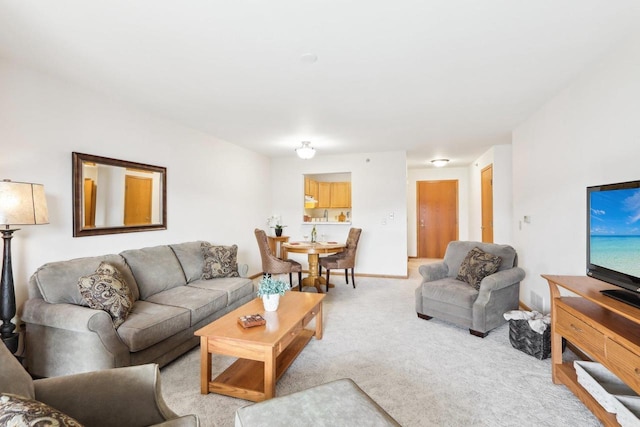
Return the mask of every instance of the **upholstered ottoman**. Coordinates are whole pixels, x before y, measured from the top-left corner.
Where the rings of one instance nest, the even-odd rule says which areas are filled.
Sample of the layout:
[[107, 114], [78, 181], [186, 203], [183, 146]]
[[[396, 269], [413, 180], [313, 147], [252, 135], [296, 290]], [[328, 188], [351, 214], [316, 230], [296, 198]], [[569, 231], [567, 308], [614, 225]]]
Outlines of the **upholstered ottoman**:
[[241, 408], [236, 411], [235, 422], [235, 427], [250, 427], [267, 426], [271, 427], [320, 426], [334, 427], [339, 426], [401, 426], [394, 419], [350, 379], [340, 379], [285, 396], [275, 398]]

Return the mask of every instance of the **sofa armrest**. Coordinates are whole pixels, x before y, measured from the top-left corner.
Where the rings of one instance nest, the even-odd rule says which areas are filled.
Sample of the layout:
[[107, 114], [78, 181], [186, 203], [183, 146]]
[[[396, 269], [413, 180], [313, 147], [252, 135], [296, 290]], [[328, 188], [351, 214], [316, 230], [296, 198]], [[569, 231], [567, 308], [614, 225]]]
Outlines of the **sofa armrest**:
[[480, 284], [480, 294], [498, 290], [518, 283], [525, 277], [525, 273], [523, 269], [518, 267], [515, 267], [510, 269], [499, 271], [484, 278]]
[[[162, 397], [158, 365], [154, 364], [110, 369], [44, 379], [34, 381], [36, 399], [49, 405], [69, 415], [85, 425], [96, 426], [148, 426], [179, 418], [174, 412], [169, 409]], [[178, 424], [170, 424], [171, 426], [198, 425], [196, 424]], [[193, 417], [181, 421], [193, 421]]]
[[[45, 337], [55, 341], [59, 346], [64, 346], [65, 340], [72, 340], [77, 347], [84, 348], [91, 340], [91, 336], [95, 337], [89, 350], [92, 355], [82, 353], [76, 356], [84, 358], [81, 362], [85, 362], [98, 354], [107, 359], [114, 360], [110, 367], [125, 366], [129, 364], [129, 349], [120, 338], [114, 326], [110, 315], [104, 311], [67, 303], [55, 304], [48, 303], [42, 299], [36, 298], [25, 301], [23, 310], [22, 319], [27, 325], [27, 334], [35, 335], [31, 341], [35, 340], [38, 344], [47, 345]], [[47, 376], [57, 375], [43, 372], [35, 372], [40, 375]], [[94, 344], [98, 342], [102, 343], [103, 349]], [[34, 328], [29, 329], [29, 325], [38, 325]], [[39, 355], [30, 354], [30, 359]], [[31, 352], [38, 352], [34, 347]], [[56, 363], [63, 363], [61, 359]], [[72, 359], [68, 363], [74, 363]]]
[[448, 271], [448, 267], [446, 263], [442, 262], [435, 263], [422, 265], [419, 267], [419, 271], [423, 278], [423, 283], [441, 279], [447, 277]]
[[88, 307], [65, 303], [57, 304], [52, 304], [40, 299], [29, 299], [25, 302], [22, 317], [25, 322], [40, 325], [80, 332], [97, 331], [110, 328], [113, 329], [113, 324], [109, 314], [104, 311], [92, 309]]

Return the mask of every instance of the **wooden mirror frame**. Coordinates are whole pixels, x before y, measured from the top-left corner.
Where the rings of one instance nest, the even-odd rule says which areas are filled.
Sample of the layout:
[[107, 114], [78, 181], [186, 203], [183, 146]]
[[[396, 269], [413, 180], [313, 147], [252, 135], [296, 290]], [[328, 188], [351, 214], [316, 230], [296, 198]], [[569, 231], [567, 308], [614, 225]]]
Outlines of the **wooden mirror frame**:
[[[162, 167], [127, 161], [92, 155], [72, 152], [73, 174], [73, 236], [76, 237], [111, 234], [159, 230], [163, 230], [167, 229], [167, 219], [166, 168]], [[160, 191], [162, 213], [160, 213], [161, 223], [155, 223], [147, 225], [85, 227], [83, 215], [83, 197], [84, 191], [83, 162], [97, 163], [96, 164], [120, 167], [148, 172], [155, 172], [160, 173], [160, 183], [162, 187]]]

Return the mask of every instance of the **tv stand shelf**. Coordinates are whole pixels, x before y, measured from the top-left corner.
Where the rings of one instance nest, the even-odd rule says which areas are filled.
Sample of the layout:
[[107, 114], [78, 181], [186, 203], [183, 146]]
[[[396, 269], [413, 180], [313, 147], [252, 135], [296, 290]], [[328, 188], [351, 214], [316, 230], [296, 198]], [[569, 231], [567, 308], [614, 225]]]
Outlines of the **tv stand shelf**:
[[[640, 309], [603, 295], [601, 291], [607, 289], [620, 289], [615, 286], [587, 276], [568, 276], [542, 275], [549, 283], [551, 299], [552, 323], [552, 378], [554, 383], [563, 384], [572, 391], [605, 426], [619, 426], [614, 414], [608, 412], [578, 383], [576, 373], [572, 363], [564, 363], [562, 359], [562, 339], [564, 338], [585, 352], [594, 360], [603, 365], [638, 393], [640, 393]], [[578, 296], [563, 296], [560, 292], [561, 287]]]

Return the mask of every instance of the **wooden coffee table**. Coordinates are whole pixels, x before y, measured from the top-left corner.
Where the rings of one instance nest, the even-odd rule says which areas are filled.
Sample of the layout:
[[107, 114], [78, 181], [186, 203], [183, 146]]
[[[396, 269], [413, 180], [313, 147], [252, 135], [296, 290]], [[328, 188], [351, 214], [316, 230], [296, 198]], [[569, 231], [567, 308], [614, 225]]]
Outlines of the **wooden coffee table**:
[[[279, 309], [275, 312], [265, 313], [261, 299], [257, 298], [216, 320], [194, 333], [201, 338], [201, 394], [212, 392], [257, 402], [275, 397], [276, 382], [283, 374], [314, 335], [321, 340], [323, 331], [322, 316], [322, 301], [326, 295], [301, 292], [287, 292], [280, 300]], [[222, 373], [212, 380], [212, 354], [238, 357], [236, 361]], [[260, 313], [267, 321], [266, 325], [245, 329], [236, 322], [239, 316]], [[304, 328], [315, 317], [315, 331]]]

